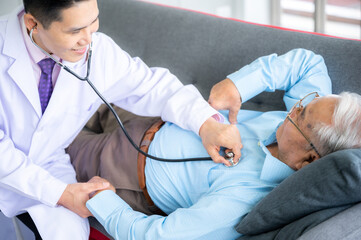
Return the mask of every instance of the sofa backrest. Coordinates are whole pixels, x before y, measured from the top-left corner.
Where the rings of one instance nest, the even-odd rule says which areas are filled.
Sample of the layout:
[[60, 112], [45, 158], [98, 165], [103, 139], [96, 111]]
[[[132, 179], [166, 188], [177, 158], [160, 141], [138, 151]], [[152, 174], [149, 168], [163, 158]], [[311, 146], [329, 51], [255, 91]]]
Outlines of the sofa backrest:
[[[207, 100], [211, 87], [216, 83], [222, 80], [229, 74], [248, 64], [259, 57], [273, 53], [282, 54], [294, 48], [305, 48], [323, 56], [333, 83], [333, 92], [352, 91], [361, 94], [361, 41], [356, 41], [285, 30], [221, 18], [191, 11], [157, 5], [150, 3], [132, 0], [99, 0], [100, 18], [100, 30], [113, 38], [118, 45], [132, 56], [138, 56], [151, 67], [166, 67], [173, 73], [185, 84], [193, 83]], [[262, 93], [245, 104], [242, 108], [265, 111], [270, 110], [284, 110], [284, 105], [282, 101], [283, 92], [279, 91], [275, 93]]]

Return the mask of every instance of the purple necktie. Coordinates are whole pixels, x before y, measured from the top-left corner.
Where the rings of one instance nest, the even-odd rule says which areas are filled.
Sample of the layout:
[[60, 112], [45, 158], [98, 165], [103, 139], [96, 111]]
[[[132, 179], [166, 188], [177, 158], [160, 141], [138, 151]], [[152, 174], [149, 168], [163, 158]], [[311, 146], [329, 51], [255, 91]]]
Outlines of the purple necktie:
[[44, 113], [50, 99], [51, 95], [53, 91], [52, 78], [52, 73], [55, 63], [52, 59], [48, 58], [41, 60], [38, 64], [41, 69], [41, 73], [38, 90], [39, 90], [39, 94], [40, 98], [42, 113]]

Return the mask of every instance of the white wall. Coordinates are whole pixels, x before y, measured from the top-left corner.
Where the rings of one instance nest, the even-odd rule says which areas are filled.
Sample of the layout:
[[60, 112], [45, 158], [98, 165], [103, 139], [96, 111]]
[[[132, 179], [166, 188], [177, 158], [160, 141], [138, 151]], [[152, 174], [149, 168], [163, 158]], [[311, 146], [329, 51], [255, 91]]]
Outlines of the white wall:
[[243, 10], [244, 14], [242, 19], [246, 21], [263, 24], [271, 24], [271, 1], [269, 0], [243, 0], [240, 2], [244, 2]]
[[266, 24], [270, 24], [271, 18], [270, 10], [271, 8], [271, 0], [145, 0], [147, 1], [157, 3], [189, 9], [200, 11], [217, 15], [225, 17], [229, 17], [257, 23]]
[[[147, 1], [185, 8], [199, 11], [226, 17], [236, 18], [252, 22], [264, 24], [270, 24], [270, 0], [147, 0]], [[0, 16], [8, 13], [21, 4], [22, 4], [22, 0], [0, 0]]]
[[22, 0], [0, 0], [0, 16], [8, 13], [12, 11], [13, 9], [22, 4]]

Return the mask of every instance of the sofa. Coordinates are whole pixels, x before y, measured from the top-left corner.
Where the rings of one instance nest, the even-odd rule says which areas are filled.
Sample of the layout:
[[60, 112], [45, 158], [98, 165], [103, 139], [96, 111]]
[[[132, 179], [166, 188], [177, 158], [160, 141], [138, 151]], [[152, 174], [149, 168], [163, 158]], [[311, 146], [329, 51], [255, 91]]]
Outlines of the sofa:
[[[229, 74], [248, 64], [261, 56], [268, 55], [272, 53], [283, 54], [294, 48], [305, 48], [323, 56], [333, 83], [333, 93], [337, 94], [343, 91], [350, 91], [361, 94], [361, 41], [345, 39], [278, 28], [218, 17], [197, 12], [145, 2], [132, 0], [99, 0], [100, 20], [100, 31], [110, 36], [118, 45], [132, 56], [139, 56], [147, 65], [167, 68], [173, 73], [185, 84], [194, 84], [205, 98], [208, 98], [211, 87], [216, 83], [222, 80]], [[337, 192], [338, 196], [342, 201], [333, 201], [327, 196], [321, 208], [315, 208], [310, 211], [301, 210], [290, 219], [280, 221], [271, 215], [267, 221], [279, 221], [278, 225], [255, 230], [260, 224], [257, 219], [248, 221], [247, 229], [241, 239], [361, 239], [361, 205], [357, 195], [361, 195], [361, 189], [357, 187], [358, 174], [357, 170], [361, 160], [359, 153], [360, 149], [356, 149], [351, 155], [352, 166], [347, 168], [357, 169], [349, 176], [347, 170], [343, 173], [349, 181], [343, 181], [336, 191], [347, 189], [348, 192]], [[273, 93], [267, 92], [260, 94], [242, 105], [242, 108], [261, 111], [286, 110], [282, 100], [283, 94], [282, 90]], [[92, 218], [90, 223], [94, 228], [106, 234], [100, 225]], [[327, 187], [320, 182], [321, 191], [315, 190], [317, 194], [328, 192]], [[350, 153], [344, 151], [333, 157], [339, 159]], [[328, 214], [322, 214], [315, 218], [310, 218], [325, 210]], [[293, 224], [305, 219], [308, 224]], [[308, 173], [313, 171], [317, 166], [310, 166]], [[334, 171], [340, 174], [336, 163]], [[351, 197], [347, 194], [351, 191], [356, 193]], [[287, 212], [282, 212], [282, 217], [287, 217]], [[318, 177], [310, 174], [310, 180]], [[257, 213], [259, 217], [263, 217], [262, 211]], [[327, 171], [320, 174], [328, 177]], [[260, 208], [268, 206], [266, 201]], [[263, 218], [261, 225], [266, 223]], [[284, 228], [288, 227], [285, 233]], [[307, 188], [312, 188], [312, 184]]]

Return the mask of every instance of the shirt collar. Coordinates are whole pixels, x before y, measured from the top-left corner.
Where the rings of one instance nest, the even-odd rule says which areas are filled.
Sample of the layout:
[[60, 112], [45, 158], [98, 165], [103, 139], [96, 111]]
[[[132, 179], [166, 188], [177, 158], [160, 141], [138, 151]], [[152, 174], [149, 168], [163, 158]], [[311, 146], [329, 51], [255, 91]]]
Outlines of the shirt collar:
[[289, 166], [282, 162], [278, 159], [272, 156], [272, 155], [267, 148], [268, 145], [276, 142], [276, 134], [278, 127], [284, 122], [281, 122], [277, 127], [275, 131], [265, 140], [259, 142], [259, 145], [265, 153], [266, 155], [264, 164], [262, 168], [260, 179], [273, 182], [278, 183], [282, 182], [283, 180], [295, 172], [294, 170], [289, 167]]
[[[27, 31], [27, 29], [25, 25], [24, 20], [25, 11], [23, 9], [18, 15], [21, 27], [23, 38], [27, 49], [31, 59], [33, 62], [37, 63], [46, 58], [48, 58], [48, 56], [44, 54], [41, 50], [34, 45], [30, 39], [30, 37]], [[60, 61], [60, 58], [55, 55], [51, 55], [57, 60]]]

